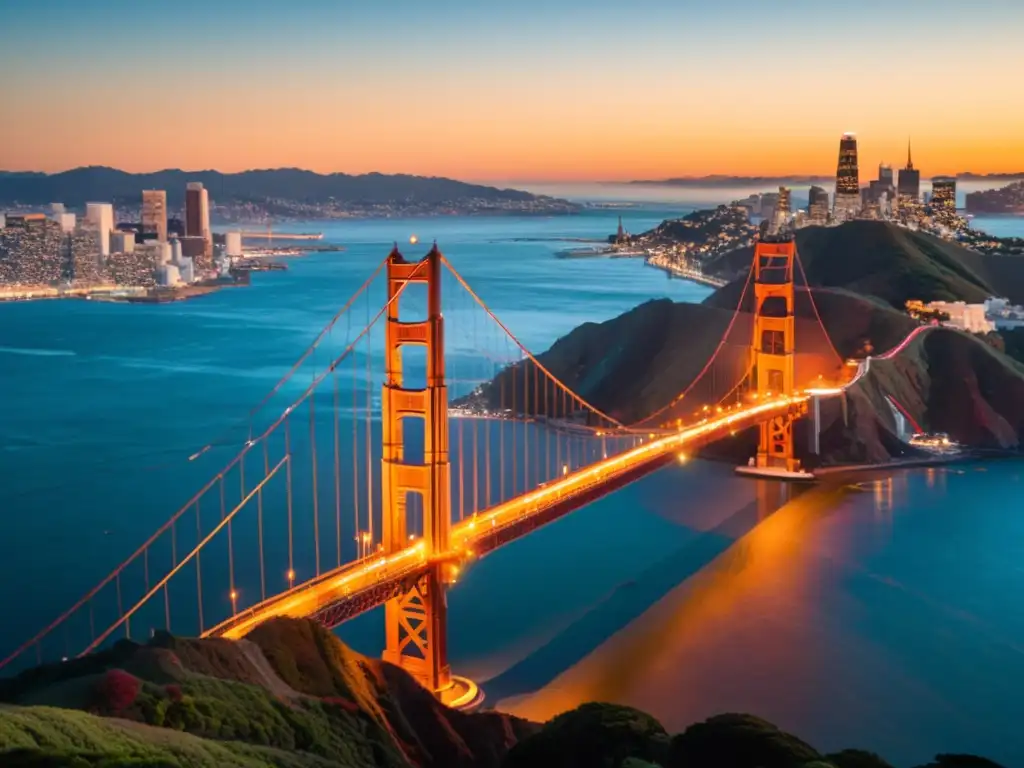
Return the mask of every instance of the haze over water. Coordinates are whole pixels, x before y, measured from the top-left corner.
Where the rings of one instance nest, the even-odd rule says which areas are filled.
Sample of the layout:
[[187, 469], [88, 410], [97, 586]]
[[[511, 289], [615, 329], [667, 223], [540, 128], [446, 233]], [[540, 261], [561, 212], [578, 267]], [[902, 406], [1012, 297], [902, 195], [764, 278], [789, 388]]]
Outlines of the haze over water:
[[[662, 471], [475, 563], [450, 593], [453, 669], [483, 682], [490, 705], [532, 717], [547, 717], [588, 699], [608, 699], [640, 706], [673, 730], [720, 711], [752, 711], [826, 749], [854, 746], [875, 749], [899, 766], [921, 761], [938, 751], [971, 751], [1011, 765], [1024, 764], [1024, 737], [1018, 728], [1019, 691], [1024, 689], [1024, 614], [1017, 598], [1024, 588], [1024, 524], [1018, 513], [1023, 465], [1010, 461], [952, 471], [903, 472], [864, 494], [815, 489], [789, 502], [781, 486], [739, 479], [725, 466], [697, 462]], [[616, 210], [568, 218], [430, 219], [298, 224], [295, 229], [322, 229], [349, 249], [292, 261], [288, 272], [256, 275], [252, 286], [170, 306], [132, 306], [79, 302], [0, 304], [0, 353], [5, 395], [0, 401], [0, 442], [4, 482], [0, 495], [0, 603], [4, 608], [0, 653], [9, 649], [69, 605], [168, 517], [245, 437], [237, 426], [391, 247], [415, 232], [422, 244], [402, 248], [411, 257], [426, 251], [432, 238], [527, 347], [541, 349], [582, 322], [608, 319], [650, 297], [700, 301], [707, 289], [672, 280], [634, 260], [556, 260], [552, 255], [568, 245], [550, 238], [601, 238], [615, 230]], [[342, 627], [340, 635], [368, 654], [382, 648], [382, 616], [373, 612]], [[626, 211], [626, 228], [640, 232], [670, 214], [661, 207]], [[227, 430], [225, 445], [194, 463], [186, 457]]]

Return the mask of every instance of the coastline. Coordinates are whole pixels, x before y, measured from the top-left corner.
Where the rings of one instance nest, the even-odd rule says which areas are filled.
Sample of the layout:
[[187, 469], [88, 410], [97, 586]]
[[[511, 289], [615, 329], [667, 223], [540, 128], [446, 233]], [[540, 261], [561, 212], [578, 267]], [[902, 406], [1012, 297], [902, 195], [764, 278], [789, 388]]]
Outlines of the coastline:
[[202, 283], [172, 287], [140, 287], [109, 285], [85, 287], [62, 288], [47, 286], [38, 286], [26, 288], [24, 293], [9, 295], [0, 293], [0, 304], [7, 303], [54, 300], [66, 300], [93, 301], [105, 303], [142, 303], [155, 304], [170, 303], [192, 299], [211, 294], [223, 289], [249, 286], [250, 282], [250, 271], [268, 271], [245, 269], [233, 274], [231, 279], [220, 278]]
[[678, 266], [666, 261], [661, 260], [657, 257], [647, 256], [644, 261], [645, 266], [661, 270], [667, 273], [670, 278], [681, 279], [715, 288], [721, 288], [729, 282], [717, 277], [705, 274], [697, 270]]

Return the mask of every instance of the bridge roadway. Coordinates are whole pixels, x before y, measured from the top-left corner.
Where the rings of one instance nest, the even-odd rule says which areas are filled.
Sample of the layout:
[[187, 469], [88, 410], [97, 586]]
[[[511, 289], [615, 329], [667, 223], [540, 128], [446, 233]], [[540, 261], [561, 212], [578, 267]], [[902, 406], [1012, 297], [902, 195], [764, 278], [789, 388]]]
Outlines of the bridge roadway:
[[[716, 415], [672, 434], [651, 436], [641, 445], [578, 470], [452, 526], [450, 551], [429, 557], [422, 539], [393, 554], [372, 556], [337, 568], [240, 612], [228, 620], [202, 633], [206, 636], [240, 639], [260, 623], [279, 616], [314, 618], [331, 628], [400, 594], [419, 579], [433, 563], [448, 562], [455, 576], [461, 563], [492, 550], [640, 478], [675, 460], [681, 450], [691, 451], [789, 410], [804, 407], [810, 396], [806, 394], [768, 400]], [[817, 395], [838, 394], [839, 389], [816, 392]]]

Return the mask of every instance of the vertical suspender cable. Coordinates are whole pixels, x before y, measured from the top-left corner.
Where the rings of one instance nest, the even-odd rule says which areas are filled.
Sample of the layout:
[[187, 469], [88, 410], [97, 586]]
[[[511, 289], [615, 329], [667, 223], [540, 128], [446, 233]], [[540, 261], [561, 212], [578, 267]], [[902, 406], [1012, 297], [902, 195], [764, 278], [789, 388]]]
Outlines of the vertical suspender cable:
[[[199, 633], [202, 634], [204, 630], [203, 609], [203, 601], [200, 552], [197, 550], [196, 557], [197, 589], [198, 607]], [[199, 500], [197, 500], [195, 505], [196, 511], [196, 524], [197, 542], [201, 542], [203, 538], [201, 532], [201, 513]]]
[[285, 456], [286, 460], [287, 512], [288, 542], [288, 575], [289, 587], [293, 586], [295, 577], [294, 562], [293, 529], [293, 506], [292, 483], [292, 457], [290, 445], [290, 416], [285, 419], [284, 425], [285, 429]]
[[316, 576], [320, 575], [319, 517], [318, 510], [318, 490], [317, 477], [318, 473], [315, 426], [315, 392], [309, 398], [310, 437], [311, 451], [312, 475], [311, 480], [313, 524], [315, 553], [314, 554]]
[[332, 370], [333, 388], [333, 432], [335, 504], [336, 542], [337, 566], [341, 566], [342, 559], [341, 552], [341, 500], [340, 467], [339, 422], [340, 417], [339, 406], [339, 388], [336, 367]]

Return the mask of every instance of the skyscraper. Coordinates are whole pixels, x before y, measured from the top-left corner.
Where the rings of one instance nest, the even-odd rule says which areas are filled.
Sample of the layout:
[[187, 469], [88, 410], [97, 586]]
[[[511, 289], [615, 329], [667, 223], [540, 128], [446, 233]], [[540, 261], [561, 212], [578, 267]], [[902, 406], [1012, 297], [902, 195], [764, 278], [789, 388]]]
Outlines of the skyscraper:
[[931, 204], [933, 208], [941, 208], [952, 211], [956, 211], [956, 179], [952, 177], [936, 177], [932, 179], [932, 193]]
[[808, 221], [813, 224], [822, 225], [826, 223], [828, 218], [829, 204], [829, 196], [826, 190], [819, 186], [811, 186], [809, 190]]
[[768, 230], [769, 234], [778, 234], [787, 228], [791, 218], [791, 191], [787, 187], [779, 186], [778, 197], [772, 217], [769, 223]]
[[109, 203], [86, 203], [86, 220], [90, 226], [96, 230], [99, 234], [100, 252], [102, 256], [110, 256], [110, 234], [114, 227], [113, 205]]
[[205, 244], [203, 249], [205, 258], [209, 262], [202, 265], [205, 269], [212, 266], [212, 236], [210, 227], [209, 204], [208, 192], [200, 182], [191, 182], [187, 184], [186, 195], [186, 214], [185, 219], [186, 237], [204, 238]]
[[143, 233], [156, 233], [158, 242], [166, 242], [168, 234], [167, 229], [166, 190], [142, 190], [142, 215], [141, 220]]
[[914, 168], [912, 161], [910, 141], [908, 139], [908, 154], [906, 167], [899, 172], [898, 181], [898, 195], [901, 200], [908, 200], [917, 201], [920, 196], [920, 171]]
[[837, 219], [846, 220], [855, 217], [861, 206], [856, 137], [852, 134], [848, 133], [841, 136], [836, 178], [836, 191], [833, 210]]

